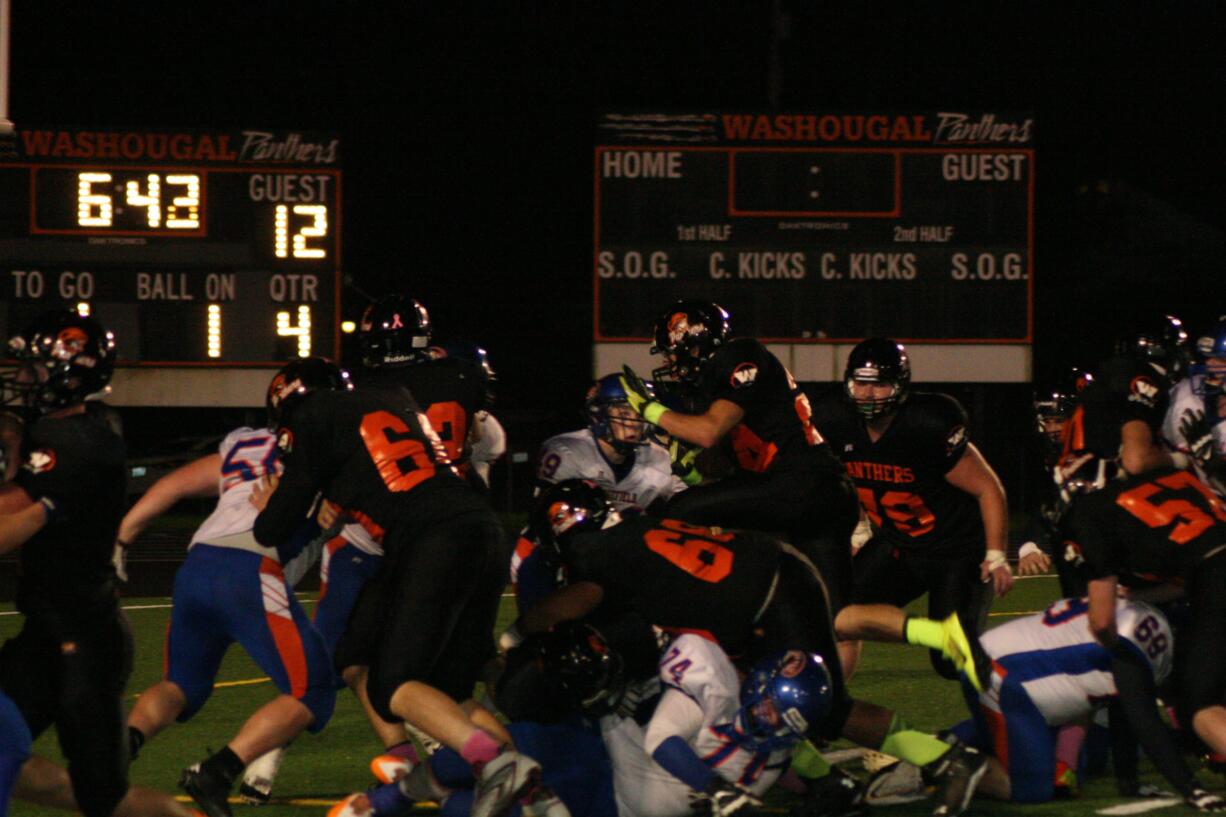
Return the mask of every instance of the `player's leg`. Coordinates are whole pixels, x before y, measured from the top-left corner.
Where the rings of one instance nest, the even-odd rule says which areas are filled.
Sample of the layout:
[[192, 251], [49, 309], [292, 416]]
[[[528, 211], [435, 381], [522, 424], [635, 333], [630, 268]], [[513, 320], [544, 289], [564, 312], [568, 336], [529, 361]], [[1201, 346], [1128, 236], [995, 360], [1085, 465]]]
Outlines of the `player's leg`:
[[[993, 599], [992, 584], [979, 581], [979, 558], [934, 558], [912, 557], [916, 570], [921, 574], [928, 593], [929, 618], [942, 622], [955, 613], [959, 614], [963, 625], [975, 631], [966, 633], [967, 639], [976, 638], [986, 623]], [[960, 668], [939, 650], [930, 651], [930, 659], [938, 674], [948, 679], [957, 679]]]
[[907, 617], [901, 607], [923, 592], [917, 578], [900, 560], [895, 548], [882, 537], [874, 537], [859, 550], [852, 561], [852, 576], [850, 602], [838, 610], [834, 623], [840, 642], [839, 652], [847, 679], [855, 673], [860, 652], [859, 641], [866, 640], [900, 643], [907, 641]]
[[1226, 553], [1222, 553], [1201, 562], [1189, 591], [1192, 613], [1180, 634], [1179, 644], [1175, 656], [1181, 688], [1181, 714], [1205, 744], [1218, 754], [1226, 754], [1226, 641], [1221, 634], [1226, 627]]
[[13, 787], [23, 765], [30, 756], [32, 738], [27, 724], [14, 703], [0, 691], [0, 817], [8, 814], [7, 807]]
[[132, 669], [133, 645], [131, 634], [123, 614], [117, 611], [84, 626], [76, 635], [73, 650], [62, 653], [58, 680], [59, 696], [56, 729], [62, 751], [67, 759], [73, 793], [85, 817], [110, 817], [128, 790], [128, 737], [122, 702], [122, 695]]
[[[30, 758], [22, 768], [20, 777], [15, 788], [14, 798], [39, 806], [73, 812], [82, 810], [73, 795], [72, 782], [66, 769], [38, 756]], [[122, 800], [116, 807], [112, 817], [198, 817], [198, 813], [177, 801], [169, 794], [132, 785]]]
[[231, 578], [225, 610], [225, 625], [228, 633], [240, 643], [259, 667], [267, 673], [282, 693], [252, 714], [225, 748], [185, 771], [179, 784], [208, 812], [210, 808], [224, 814], [225, 799], [238, 776], [257, 758], [290, 742], [307, 728], [317, 733], [331, 717], [335, 699], [335, 681], [323, 638], [313, 626], [287, 584], [280, 566], [275, 560], [240, 551], [230, 559], [238, 569]]
[[988, 730], [992, 756], [997, 762], [981, 787], [983, 793], [993, 798], [1028, 803], [1047, 802], [1052, 798], [1055, 778], [1055, 738], [1054, 731], [1030, 699], [1023, 685], [1005, 679], [1001, 684], [998, 697], [994, 700], [988, 696], [980, 696], [979, 704]]

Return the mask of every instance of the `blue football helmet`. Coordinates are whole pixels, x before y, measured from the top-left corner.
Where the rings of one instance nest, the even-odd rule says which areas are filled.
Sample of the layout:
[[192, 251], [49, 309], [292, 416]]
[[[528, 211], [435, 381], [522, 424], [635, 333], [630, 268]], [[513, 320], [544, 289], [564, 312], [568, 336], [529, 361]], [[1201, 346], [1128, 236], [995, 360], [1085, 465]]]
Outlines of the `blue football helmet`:
[[[631, 408], [618, 374], [609, 374], [596, 381], [588, 390], [584, 407], [589, 429], [598, 440], [604, 440], [619, 452], [626, 453], [649, 442], [649, 424]], [[650, 393], [655, 393], [648, 384]]]
[[1197, 338], [1195, 353], [1199, 361], [1195, 368], [1198, 373], [1203, 375], [1198, 384], [1198, 393], [1205, 395], [1218, 395], [1226, 391], [1226, 316], [1222, 316], [1208, 332]]
[[833, 704], [833, 682], [824, 660], [820, 655], [797, 650], [789, 650], [776, 653], [756, 663], [742, 683], [738, 721], [757, 751], [773, 751], [786, 748], [801, 738], [826, 717]]

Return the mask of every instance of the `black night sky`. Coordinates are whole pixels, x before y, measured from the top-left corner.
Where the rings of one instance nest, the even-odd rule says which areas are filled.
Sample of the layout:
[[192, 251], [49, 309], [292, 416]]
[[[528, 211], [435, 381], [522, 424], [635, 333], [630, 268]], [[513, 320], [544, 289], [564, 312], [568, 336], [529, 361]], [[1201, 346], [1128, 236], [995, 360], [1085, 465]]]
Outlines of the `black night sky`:
[[[1036, 359], [1040, 370], [1071, 359], [1094, 359], [1130, 316], [1165, 307], [1201, 324], [1226, 309], [1221, 287], [1226, 166], [1221, 149], [1224, 20], [1219, 4], [1078, 4], [1075, 10], [1041, 8], [1044, 4], [837, 3], [801, 2], [332, 3], [228, 2], [154, 5], [15, 0], [9, 114], [18, 125], [173, 127], [269, 126], [340, 132], [345, 152], [345, 269], [365, 292], [409, 291], [429, 306], [442, 335], [473, 338], [491, 347], [506, 407], [574, 406], [591, 363], [592, 118], [601, 108], [658, 110], [917, 111], [959, 107], [1035, 113], [1038, 132]], [[347, 313], [356, 315], [364, 300], [353, 289], [346, 293]]]

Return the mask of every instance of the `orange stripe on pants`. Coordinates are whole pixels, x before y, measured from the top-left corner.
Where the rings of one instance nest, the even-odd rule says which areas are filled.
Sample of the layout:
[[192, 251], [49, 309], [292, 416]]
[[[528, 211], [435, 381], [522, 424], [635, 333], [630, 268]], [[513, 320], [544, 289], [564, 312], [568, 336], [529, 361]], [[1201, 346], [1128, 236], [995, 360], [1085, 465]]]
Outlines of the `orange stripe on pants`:
[[275, 561], [265, 556], [260, 567], [261, 588], [267, 623], [289, 681], [291, 696], [301, 699], [305, 694], [308, 684], [308, 670], [300, 634], [289, 606], [289, 589], [285, 582], [281, 566]]

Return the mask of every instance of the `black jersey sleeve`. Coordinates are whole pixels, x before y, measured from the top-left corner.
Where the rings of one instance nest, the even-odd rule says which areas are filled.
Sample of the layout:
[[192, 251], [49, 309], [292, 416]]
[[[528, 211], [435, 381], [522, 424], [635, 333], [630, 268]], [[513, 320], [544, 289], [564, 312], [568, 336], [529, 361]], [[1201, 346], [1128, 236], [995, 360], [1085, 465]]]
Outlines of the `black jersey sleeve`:
[[758, 384], [759, 378], [767, 369], [769, 351], [758, 341], [748, 338], [739, 338], [718, 349], [708, 362], [709, 369], [703, 376], [708, 386], [707, 390], [712, 400], [723, 399], [734, 403], [746, 411], [762, 398]]
[[958, 463], [969, 443], [967, 414], [959, 402], [948, 394], [926, 393], [916, 396], [916, 405], [911, 408], [915, 413], [917, 437], [916, 442], [917, 448], [916, 453], [921, 460], [938, 473], [947, 473]]
[[321, 442], [330, 432], [326, 414], [321, 409], [324, 401], [315, 396], [297, 409], [291, 424], [281, 430], [277, 441], [284, 469], [277, 488], [255, 521], [253, 535], [259, 543], [267, 547], [278, 547], [286, 543], [301, 527], [327, 478], [322, 462]]
[[1085, 577], [1090, 580], [1099, 579], [1119, 574], [1121, 569], [1118, 556], [1113, 546], [1113, 537], [1109, 528], [1109, 515], [1102, 513], [1100, 506], [1103, 493], [1096, 493], [1076, 499], [1067, 514], [1065, 528], [1067, 538], [1081, 554], [1085, 562], [1084, 571]]
[[36, 502], [44, 498], [52, 500], [60, 511], [56, 518], [58, 524], [69, 522], [75, 514], [92, 505], [92, 499], [100, 490], [99, 480], [111, 478], [110, 470], [101, 468], [90, 456], [93, 449], [90, 435], [75, 434], [85, 422], [73, 423], [56, 421], [47, 423], [44, 428], [37, 428], [23, 454], [21, 466], [13, 480]]

